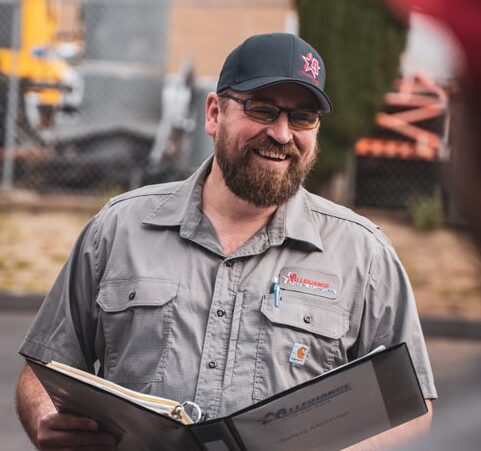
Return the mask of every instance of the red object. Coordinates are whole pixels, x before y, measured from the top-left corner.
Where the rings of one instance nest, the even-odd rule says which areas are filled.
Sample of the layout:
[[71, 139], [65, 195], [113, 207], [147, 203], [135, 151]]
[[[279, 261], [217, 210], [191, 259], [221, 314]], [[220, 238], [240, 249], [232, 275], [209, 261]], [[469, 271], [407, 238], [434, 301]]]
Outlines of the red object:
[[466, 64], [466, 79], [481, 93], [481, 0], [386, 0], [396, 10], [405, 13], [410, 11], [414, 11], [432, 16], [438, 20], [452, 31], [457, 38], [465, 54]]
[[418, 159], [434, 161], [442, 157], [443, 140], [445, 139], [445, 133], [429, 126], [426, 122], [432, 119], [440, 118], [445, 115], [448, 101], [446, 92], [423, 74], [418, 76], [397, 80], [395, 91], [385, 94], [385, 110], [390, 111], [379, 112], [375, 118], [376, 124], [381, 131], [388, 131], [395, 132], [399, 138], [386, 138], [382, 132], [372, 136], [365, 137], [357, 141], [355, 145], [355, 154], [364, 157], [368, 156], [403, 159]]

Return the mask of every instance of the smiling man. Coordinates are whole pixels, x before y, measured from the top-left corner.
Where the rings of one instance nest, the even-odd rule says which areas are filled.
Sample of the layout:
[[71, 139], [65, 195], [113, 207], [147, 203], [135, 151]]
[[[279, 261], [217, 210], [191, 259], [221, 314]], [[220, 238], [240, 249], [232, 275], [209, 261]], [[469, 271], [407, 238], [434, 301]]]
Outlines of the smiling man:
[[[204, 410], [203, 420], [225, 415], [305, 381], [383, 345], [407, 342], [426, 400], [437, 397], [410, 284], [394, 251], [377, 226], [347, 209], [307, 192], [301, 185], [316, 159], [320, 114], [331, 112], [331, 103], [324, 92], [325, 72], [321, 57], [309, 44], [291, 34], [277, 33], [250, 37], [228, 56], [220, 75], [217, 91], [207, 96], [205, 130], [214, 140], [214, 154], [186, 181], [145, 187], [113, 199], [89, 222], [43, 305], [19, 352], [42, 361], [56, 360], [93, 372], [95, 362], [100, 363], [99, 375], [133, 389], [181, 401], [194, 401]], [[26, 366], [19, 380], [17, 394], [19, 415], [34, 443], [41, 449], [115, 448], [112, 438], [96, 430], [95, 421], [57, 413], [32, 372]], [[386, 446], [427, 428], [430, 422], [430, 414], [356, 446], [360, 449]]]
[[[314, 164], [317, 151], [316, 140], [317, 129], [320, 119], [313, 97], [309, 105], [304, 99], [311, 97], [305, 88], [288, 84], [280, 84], [275, 87], [260, 89], [254, 98], [241, 98], [226, 92], [220, 94], [223, 112], [227, 107], [223, 99], [231, 100], [243, 106], [243, 112], [240, 106], [236, 108], [242, 117], [237, 119], [234, 113], [231, 118], [231, 124], [225, 123], [219, 124], [217, 131], [215, 122], [209, 122], [208, 133], [215, 137], [216, 152], [215, 159], [220, 168], [225, 183], [231, 192], [240, 198], [260, 207], [269, 207], [281, 205], [293, 196]], [[233, 129], [232, 122], [241, 119], [244, 115], [250, 118], [245, 129], [254, 135], [240, 148], [229, 135], [229, 130], [243, 131], [240, 123]], [[282, 103], [294, 105], [307, 105], [297, 109], [281, 107], [273, 101], [278, 98], [279, 89], [283, 90]], [[266, 122], [278, 122], [270, 126], [268, 133], [258, 133]], [[283, 110], [287, 112], [287, 118], [279, 119], [280, 115]], [[252, 119], [260, 125], [252, 124]]]

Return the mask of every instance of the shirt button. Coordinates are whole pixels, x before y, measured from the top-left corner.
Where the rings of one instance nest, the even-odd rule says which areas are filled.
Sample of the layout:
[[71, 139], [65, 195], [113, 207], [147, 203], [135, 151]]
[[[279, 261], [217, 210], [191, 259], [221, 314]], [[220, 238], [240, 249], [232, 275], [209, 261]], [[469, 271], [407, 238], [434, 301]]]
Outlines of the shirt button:
[[133, 300], [135, 298], [136, 294], [136, 292], [135, 291], [131, 291], [128, 296], [129, 301], [130, 300]]
[[304, 321], [304, 322], [308, 324], [312, 322], [312, 317], [309, 315], [307, 315], [303, 317]]
[[221, 317], [225, 315], [225, 310], [221, 308], [219, 308], [216, 313], [217, 313], [217, 316]]
[[216, 368], [217, 366], [217, 362], [213, 361], [210, 361], [208, 364], [209, 368], [212, 369]]
[[225, 266], [230, 268], [231, 267], [233, 266], [233, 262], [229, 260], [230, 261], [226, 261], [225, 264]]

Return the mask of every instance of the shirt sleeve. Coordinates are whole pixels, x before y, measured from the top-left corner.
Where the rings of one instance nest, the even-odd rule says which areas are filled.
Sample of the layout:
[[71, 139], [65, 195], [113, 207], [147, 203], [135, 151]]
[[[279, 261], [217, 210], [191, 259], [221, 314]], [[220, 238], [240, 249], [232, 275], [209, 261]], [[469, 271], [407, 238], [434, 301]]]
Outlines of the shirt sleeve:
[[96, 272], [95, 245], [95, 231], [96, 223], [95, 218], [83, 229], [70, 255], [49, 292], [43, 302], [19, 350], [20, 354], [46, 362], [53, 360], [59, 361], [93, 373], [95, 359], [95, 342], [97, 319], [95, 302], [98, 280]]
[[364, 309], [360, 334], [357, 345], [358, 356], [363, 355], [380, 345], [389, 346], [405, 342], [410, 353], [425, 399], [432, 399], [437, 398], [437, 394], [433, 379], [432, 371], [428, 356], [414, 297], [412, 289], [406, 273], [394, 250], [390, 244], [385, 244], [372, 258], [368, 281], [365, 292]]

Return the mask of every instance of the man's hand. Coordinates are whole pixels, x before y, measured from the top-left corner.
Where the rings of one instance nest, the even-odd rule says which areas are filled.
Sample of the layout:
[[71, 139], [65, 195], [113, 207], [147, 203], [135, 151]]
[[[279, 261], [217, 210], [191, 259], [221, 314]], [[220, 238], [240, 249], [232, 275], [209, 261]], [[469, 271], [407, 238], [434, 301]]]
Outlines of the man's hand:
[[48, 395], [31, 369], [25, 364], [18, 381], [16, 396], [17, 409], [19, 417], [32, 442], [39, 450], [60, 451], [111, 451], [117, 448], [116, 440], [112, 435], [99, 431], [97, 422], [92, 419], [69, 414], [58, 413]]
[[35, 444], [41, 450], [85, 450], [87, 446], [89, 451], [111, 451], [116, 449], [116, 440], [112, 435], [99, 431], [97, 422], [89, 418], [68, 414], [61, 414], [53, 411], [47, 413], [40, 418], [38, 422]]

